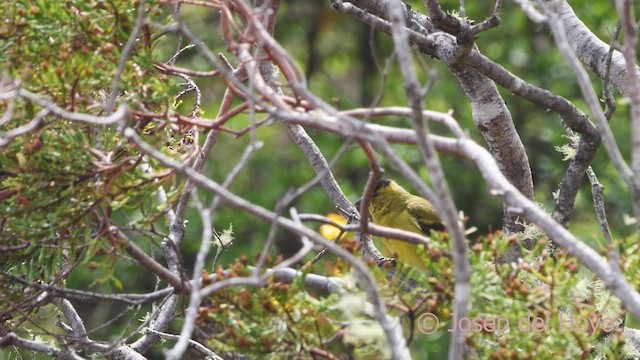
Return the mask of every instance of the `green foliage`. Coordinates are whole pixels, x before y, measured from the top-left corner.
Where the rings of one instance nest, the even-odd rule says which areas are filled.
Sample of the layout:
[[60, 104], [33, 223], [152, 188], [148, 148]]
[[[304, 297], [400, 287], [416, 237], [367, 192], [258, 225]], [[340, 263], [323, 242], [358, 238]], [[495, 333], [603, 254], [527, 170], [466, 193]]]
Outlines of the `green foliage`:
[[[406, 334], [413, 334], [415, 340], [411, 347], [415, 355], [442, 356], [443, 344], [434, 348], [431, 342], [448, 337], [450, 331], [466, 329], [468, 337], [467, 342], [475, 352], [474, 358], [574, 358], [590, 355], [595, 348], [594, 356], [606, 356], [607, 352], [617, 358], [633, 358], [634, 354], [625, 346], [620, 333], [616, 331], [625, 315], [620, 306], [620, 301], [610, 295], [600, 280], [579, 271], [578, 260], [560, 251], [554, 259], [546, 249], [548, 243], [544, 238], [517, 264], [512, 265], [504, 264], [494, 265], [496, 255], [502, 252], [510, 240], [495, 234], [478, 238], [470, 254], [473, 271], [471, 279], [472, 293], [471, 301], [472, 307], [469, 316], [463, 319], [453, 313], [453, 266], [445, 255], [434, 262], [434, 256], [425, 256], [425, 261], [431, 266], [427, 280], [421, 279], [423, 286], [412, 292], [419, 300], [407, 308], [411, 298], [396, 289], [396, 297], [386, 295], [391, 301], [391, 308], [401, 309], [394, 314], [405, 317]], [[439, 329], [432, 334], [423, 332], [427, 314], [433, 314], [439, 321]], [[623, 264], [630, 266], [640, 258], [633, 248], [626, 251], [621, 255]]]
[[[202, 302], [197, 322], [200, 328], [207, 330], [205, 342], [219, 353], [230, 351], [247, 355], [260, 355], [268, 358], [297, 357], [295, 356], [312, 357], [326, 351], [348, 351], [348, 347], [336, 335], [340, 329], [341, 309], [335, 306], [336, 296], [313, 296], [311, 291], [305, 287], [303, 277], [290, 284], [286, 284], [270, 280], [268, 286], [255, 288], [241, 287], [228, 288], [217, 292]], [[245, 265], [246, 257], [236, 262], [227, 277], [249, 276], [251, 272]], [[330, 337], [337, 339], [325, 344]], [[219, 279], [224, 278], [219, 272]]]
[[[474, 271], [471, 279], [472, 291], [472, 309], [467, 320], [478, 321], [474, 325], [456, 318], [456, 325], [447, 320], [445, 327], [449, 329], [472, 326], [469, 339], [479, 358], [508, 358], [514, 356], [520, 358], [572, 358], [589, 355], [596, 348], [595, 355], [601, 357], [605, 342], [610, 346], [606, 348], [618, 358], [633, 357], [620, 341], [620, 334], [614, 330], [625, 319], [619, 301], [611, 296], [599, 280], [581, 273], [576, 259], [560, 251], [555, 258], [549, 256], [544, 238], [516, 265], [493, 265], [496, 245], [505, 242], [501, 237], [490, 236], [479, 240], [473, 248], [471, 260]], [[623, 257], [632, 256], [637, 260], [638, 256], [627, 251]]]
[[[432, 246], [419, 250], [429, 269], [423, 274], [400, 264], [391, 274], [387, 268], [370, 268], [376, 277], [390, 314], [399, 317], [414, 356], [437, 358], [443, 356], [450, 331], [466, 329], [469, 343], [477, 359], [494, 358], [574, 358], [585, 356], [596, 358], [632, 358], [637, 354], [626, 345], [617, 329], [625, 315], [618, 300], [607, 291], [601, 281], [580, 271], [577, 260], [561, 250], [554, 259], [546, 249], [548, 243], [543, 237], [519, 264], [494, 264], [495, 259], [515, 238], [505, 238], [498, 233], [478, 238], [469, 253], [473, 271], [471, 281], [472, 291], [470, 315], [463, 319], [453, 314], [454, 284], [453, 265], [446, 240], [433, 235]], [[237, 351], [245, 355], [260, 356], [273, 352], [294, 356], [323, 349], [337, 356], [347, 355], [357, 359], [389, 357], [386, 339], [378, 323], [373, 320], [373, 310], [349, 269], [325, 257], [322, 273], [331, 274], [348, 272], [343, 278], [344, 288], [340, 294], [327, 295], [305, 287], [301, 277], [290, 285], [271, 281], [266, 288], [227, 288], [206, 300], [200, 310], [199, 326], [211, 330], [206, 337], [209, 345], [220, 352]], [[620, 256], [624, 268], [636, 268], [640, 259], [637, 243], [630, 240]], [[233, 277], [249, 275], [245, 259], [236, 262], [230, 271]], [[433, 333], [425, 331], [425, 319], [430, 314], [438, 318], [439, 326]], [[640, 283], [639, 277], [634, 273], [632, 279]]]
[[[0, 124], [0, 131], [4, 134], [15, 130], [31, 121], [35, 131], [14, 137], [0, 152], [0, 244], [12, 250], [3, 255], [1, 270], [29, 281], [38, 280], [48, 282], [77, 263], [84, 262], [94, 269], [100, 267], [107, 269], [106, 279], [111, 279], [118, 289], [122, 285], [114, 275], [114, 257], [122, 249], [107, 236], [110, 222], [121, 217], [126, 218], [125, 227], [148, 226], [161, 216], [176, 195], [171, 171], [167, 171], [154, 161], [146, 159], [121, 136], [117, 126], [93, 126], [77, 122], [60, 120], [33, 102], [22, 100], [2, 100], [0, 104], [0, 113], [11, 115], [11, 119]], [[1, 2], [0, 9], [6, 16], [0, 30], [1, 63], [6, 74], [20, 82], [20, 86], [67, 110], [100, 115], [118, 66], [123, 47], [131, 34], [137, 12], [136, 3], [121, 1], [58, 2], [41, 0], [27, 3], [16, 1]], [[154, 68], [154, 45], [148, 28], [143, 28], [140, 41], [135, 44], [121, 75], [118, 103], [125, 103], [131, 108], [163, 112], [171, 110], [171, 102], [165, 94], [177, 92], [175, 82], [169, 78], [159, 75]], [[5, 317], [7, 305], [22, 297], [21, 287], [5, 279], [0, 281], [0, 313]], [[171, 136], [176, 132], [167, 128], [162, 131], [148, 131], [145, 140], [172, 155], [180, 155], [162, 146], [173, 141]], [[159, 185], [165, 185], [170, 202], [157, 203], [155, 195]], [[160, 4], [147, 4], [148, 17], [157, 16]], [[135, 119], [143, 126], [144, 119]]]

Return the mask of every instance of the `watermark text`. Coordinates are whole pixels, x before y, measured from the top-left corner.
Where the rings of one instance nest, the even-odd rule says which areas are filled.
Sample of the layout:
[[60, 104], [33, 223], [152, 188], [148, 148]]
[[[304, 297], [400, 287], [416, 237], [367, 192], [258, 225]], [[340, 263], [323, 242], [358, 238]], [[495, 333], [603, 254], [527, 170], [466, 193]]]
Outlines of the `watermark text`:
[[[571, 314], [559, 313], [557, 319], [550, 321], [549, 313], [541, 315], [528, 314], [516, 320], [511, 320], [506, 317], [496, 316], [459, 317], [454, 314], [452, 314], [447, 332], [484, 332], [502, 334], [508, 332], [512, 329], [524, 333], [539, 332], [545, 332], [555, 329], [561, 332], [579, 332], [584, 333], [589, 336], [593, 336], [599, 331], [610, 332], [614, 330], [616, 326], [616, 319], [608, 317], [583, 317]], [[418, 330], [425, 334], [431, 334], [440, 329], [440, 321], [438, 317], [432, 313], [423, 313], [418, 317], [417, 324]]]

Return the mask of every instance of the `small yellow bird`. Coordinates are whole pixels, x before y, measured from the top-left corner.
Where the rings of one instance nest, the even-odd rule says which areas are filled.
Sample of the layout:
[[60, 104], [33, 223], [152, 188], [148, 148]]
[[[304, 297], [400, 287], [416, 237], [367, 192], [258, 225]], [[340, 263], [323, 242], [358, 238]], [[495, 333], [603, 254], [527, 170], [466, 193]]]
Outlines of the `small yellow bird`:
[[[411, 194], [394, 181], [387, 179], [381, 179], [377, 185], [370, 204], [369, 212], [374, 223], [378, 225], [395, 228], [427, 236], [431, 236], [431, 230], [440, 231], [447, 231], [432, 203], [425, 199]], [[398, 261], [419, 270], [425, 270], [426, 268], [417, 250], [417, 245], [407, 242], [388, 238], [384, 238], [383, 243]]]

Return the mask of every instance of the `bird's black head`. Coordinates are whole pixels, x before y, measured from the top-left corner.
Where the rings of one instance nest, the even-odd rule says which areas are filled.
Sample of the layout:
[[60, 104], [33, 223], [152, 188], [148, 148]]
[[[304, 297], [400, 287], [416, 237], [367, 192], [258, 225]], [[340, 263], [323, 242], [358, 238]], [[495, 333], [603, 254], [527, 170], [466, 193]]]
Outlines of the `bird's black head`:
[[391, 182], [391, 180], [387, 179], [380, 179], [376, 186], [374, 193], [374, 197], [380, 189], [387, 187]]
[[[376, 185], [373, 195], [374, 198], [377, 194], [379, 189], [381, 189], [387, 187], [391, 182], [391, 180], [387, 179], [380, 179]], [[359, 209], [362, 201], [362, 198], [359, 198], [354, 205]]]

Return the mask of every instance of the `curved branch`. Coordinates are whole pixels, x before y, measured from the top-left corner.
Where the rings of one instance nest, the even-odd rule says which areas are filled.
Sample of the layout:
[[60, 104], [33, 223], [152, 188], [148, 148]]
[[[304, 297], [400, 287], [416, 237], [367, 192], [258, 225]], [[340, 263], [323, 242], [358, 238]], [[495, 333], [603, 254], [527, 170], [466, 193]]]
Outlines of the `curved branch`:
[[[245, 200], [232, 193], [217, 183], [196, 171], [154, 149], [142, 140], [132, 128], [128, 127], [123, 130], [123, 135], [133, 142], [141, 151], [153, 157], [164, 165], [170, 167], [187, 176], [200, 186], [219, 195], [222, 201], [230, 206], [239, 208], [250, 214], [269, 222], [277, 222], [279, 226], [299, 234], [306, 236], [312, 241], [324, 247], [347, 262], [354, 270], [362, 288], [366, 293], [369, 300], [372, 304], [375, 312], [375, 317], [382, 327], [392, 351], [405, 347], [402, 337], [402, 329], [399, 323], [393, 321], [387, 312], [385, 303], [380, 293], [375, 280], [364, 264], [350, 253], [332, 242], [327, 240], [320, 235], [304, 227], [300, 227], [295, 221], [280, 217], [266, 209]], [[398, 339], [402, 339], [401, 343]]]
[[[435, 204], [447, 226], [452, 239], [452, 250], [454, 266], [455, 284], [454, 313], [462, 319], [468, 315], [471, 293], [470, 279], [471, 275], [471, 267], [468, 256], [464, 233], [458, 219], [456, 207], [448, 187], [440, 161], [432, 143], [428, 140], [429, 128], [423, 119], [422, 96], [411, 56], [408, 39], [404, 30], [405, 24], [400, 0], [390, 0], [389, 9], [390, 18], [393, 24], [392, 35], [394, 42], [395, 50], [404, 79], [404, 87], [412, 112], [411, 116], [417, 139], [426, 167], [429, 171], [437, 195]], [[449, 359], [462, 359], [465, 352], [466, 331], [456, 331], [451, 336], [449, 347]]]
[[[467, 139], [451, 139], [435, 135], [428, 135], [429, 141], [433, 142], [436, 150], [465, 157], [473, 161], [478, 168], [490, 187], [494, 189], [493, 194], [501, 196], [507, 206], [518, 209], [525, 219], [539, 226], [549, 237], [555, 243], [566, 249], [568, 253], [574, 256], [584, 265], [602, 279], [607, 288], [620, 298], [624, 306], [635, 316], [640, 316], [640, 295], [623, 276], [617, 274], [604, 258], [593, 249], [577, 238], [516, 189], [500, 171], [498, 166], [489, 152], [485, 149], [471, 140]], [[388, 141], [398, 141], [408, 143], [417, 143], [416, 133], [411, 130], [393, 128], [372, 124], [362, 124], [349, 118], [337, 119], [328, 115], [315, 114], [311, 116], [297, 113], [289, 115], [279, 114], [283, 119], [337, 133], [345, 137], [355, 136], [359, 139], [375, 143], [376, 139], [383, 138]]]
[[[571, 40], [568, 43], [580, 62], [589, 67], [595, 74], [604, 79], [607, 71], [607, 63], [606, 59], [610, 48], [608, 44], [602, 41], [578, 18], [573, 10], [566, 0], [542, 0], [546, 6], [558, 19], [561, 22], [566, 38]], [[631, 74], [625, 62], [623, 54], [614, 50], [611, 62], [610, 76], [611, 82], [623, 95], [629, 95], [632, 90], [630, 86], [640, 78], [640, 67], [634, 66]]]
[[[432, 24], [426, 16], [405, 10], [405, 16], [411, 17], [413, 29], [405, 29], [409, 41], [417, 45], [420, 51], [439, 58], [446, 64], [461, 84], [471, 104], [475, 123], [485, 139], [491, 152], [496, 158], [501, 169], [518, 189], [529, 198], [533, 199], [533, 185], [530, 166], [527, 155], [521, 140], [515, 129], [509, 110], [497, 90], [495, 84], [478, 72], [461, 62], [472, 49], [468, 46], [459, 46], [456, 40], [452, 35], [441, 32], [436, 32], [426, 36], [416, 28], [414, 23], [423, 24]], [[387, 33], [391, 33], [391, 28], [389, 23], [388, 0], [377, 1], [363, 0], [354, 0], [349, 4], [336, 1], [332, 4], [335, 9], [351, 14]], [[521, 226], [516, 223], [516, 218], [509, 215], [505, 207], [504, 218], [504, 228], [506, 232], [517, 232], [522, 230]], [[428, 27], [433, 25], [424, 25]]]
[[61, 350], [41, 342], [22, 338], [13, 332], [10, 332], [0, 337], [0, 347], [15, 346], [19, 348], [38, 352], [64, 360], [82, 360], [83, 358], [72, 351], [67, 349]]
[[[569, 49], [570, 43], [567, 36], [571, 32], [564, 29], [562, 19], [555, 13], [548, 8], [545, 8], [548, 18], [548, 23], [552, 29], [556, 43], [563, 55], [575, 74], [582, 93], [592, 114], [596, 120], [598, 131], [602, 136], [605, 149], [613, 164], [627, 185], [632, 195], [631, 199], [634, 209], [636, 215], [640, 214], [640, 180], [626, 162], [623, 157], [620, 150], [617, 145], [609, 124], [601, 107], [597, 96], [586, 71], [579, 62], [575, 54]], [[613, 62], [612, 64], [612, 81], [613, 79]], [[639, 221], [636, 226], [640, 226]]]

